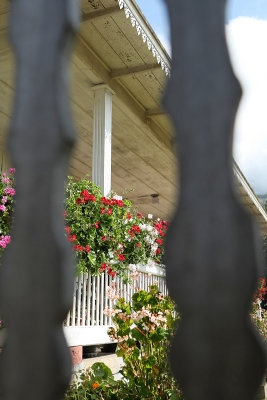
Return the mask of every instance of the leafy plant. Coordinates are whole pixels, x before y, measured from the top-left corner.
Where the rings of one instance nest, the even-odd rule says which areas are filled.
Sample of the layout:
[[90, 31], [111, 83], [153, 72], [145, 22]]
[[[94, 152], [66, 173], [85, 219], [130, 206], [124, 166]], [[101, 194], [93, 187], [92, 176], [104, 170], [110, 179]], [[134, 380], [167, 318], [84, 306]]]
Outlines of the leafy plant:
[[[154, 284], [150, 286], [148, 291], [140, 290], [132, 295], [132, 304], [124, 299], [120, 297], [113, 309], [105, 309], [107, 315], [112, 315], [114, 326], [109, 329], [109, 335], [113, 340], [117, 340], [118, 344], [116, 353], [118, 357], [123, 357], [124, 365], [120, 372], [123, 376], [122, 382], [122, 387], [125, 392], [123, 397], [125, 400], [133, 398], [139, 399], [181, 399], [181, 394], [174, 379], [171, 374], [168, 362], [168, 349], [171, 337], [176, 329], [179, 316], [172, 301], [169, 296], [164, 296], [159, 290], [157, 285]], [[115, 289], [110, 298], [117, 298]]]
[[104, 364], [96, 363], [88, 373], [82, 373], [78, 379], [67, 391], [66, 400], [75, 399], [80, 400], [84, 399], [125, 400], [180, 400], [182, 396], [172, 375], [168, 363], [168, 349], [171, 338], [177, 326], [179, 316], [169, 296], [164, 296], [159, 290], [156, 284], [151, 285], [148, 291], [139, 290], [132, 296], [132, 305], [119, 295], [115, 283], [108, 290], [108, 297], [116, 303], [113, 308], [105, 308], [105, 314], [112, 317], [114, 325], [108, 332], [112, 340], [117, 340], [117, 346], [116, 355], [123, 358], [124, 365], [120, 371], [122, 378], [115, 381]]
[[252, 305], [251, 317], [257, 329], [265, 341], [267, 341], [267, 311], [262, 306], [267, 294], [267, 289], [266, 282], [265, 278], [261, 278], [259, 282], [258, 287], [255, 293], [254, 298]]
[[125, 271], [130, 264], [147, 264], [149, 259], [155, 262], [160, 262], [163, 251], [163, 242], [168, 223], [160, 220], [155, 221], [147, 220], [139, 213], [134, 210], [130, 201], [126, 199], [122, 200], [115, 197], [106, 197], [102, 196], [100, 188], [95, 185], [91, 182], [85, 179], [75, 182], [70, 176], [66, 189], [66, 210], [64, 214], [66, 226], [65, 229], [77, 258], [78, 272], [85, 272], [89, 269], [92, 274], [100, 274], [105, 270], [114, 277], [117, 273], [121, 276], [126, 277]]
[[117, 388], [111, 370], [103, 363], [98, 362], [93, 364], [92, 368], [87, 372], [82, 372], [76, 375], [74, 382], [70, 385], [65, 395], [65, 399], [68, 400], [107, 399], [120, 399], [116, 394]]
[[15, 169], [10, 167], [9, 171], [10, 175], [9, 176], [5, 173], [0, 173], [0, 257], [4, 250], [11, 240], [10, 233], [10, 229], [13, 216], [14, 202], [15, 191], [14, 186], [15, 182], [14, 181], [14, 177]]

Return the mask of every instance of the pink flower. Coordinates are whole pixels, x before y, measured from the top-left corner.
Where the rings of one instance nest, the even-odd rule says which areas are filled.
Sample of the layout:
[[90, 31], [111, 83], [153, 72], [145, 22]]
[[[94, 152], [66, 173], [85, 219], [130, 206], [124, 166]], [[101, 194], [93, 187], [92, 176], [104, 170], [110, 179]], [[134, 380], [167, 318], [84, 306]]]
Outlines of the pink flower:
[[5, 178], [3, 179], [4, 183], [8, 184], [9, 182], [9, 178]]
[[5, 248], [7, 244], [8, 244], [12, 241], [11, 240], [10, 236], [2, 236], [0, 240], [0, 247]]
[[15, 193], [15, 189], [7, 187], [7, 188], [4, 189], [4, 194], [11, 194], [9, 195], [14, 196], [16, 192]]
[[15, 173], [16, 171], [16, 169], [14, 168], [10, 168], [9, 171], [9, 173]]
[[6, 208], [4, 205], [0, 205], [0, 210], [4, 212], [5, 212]]
[[7, 196], [3, 196], [1, 201], [3, 202], [1, 203], [6, 203], [7, 201]]

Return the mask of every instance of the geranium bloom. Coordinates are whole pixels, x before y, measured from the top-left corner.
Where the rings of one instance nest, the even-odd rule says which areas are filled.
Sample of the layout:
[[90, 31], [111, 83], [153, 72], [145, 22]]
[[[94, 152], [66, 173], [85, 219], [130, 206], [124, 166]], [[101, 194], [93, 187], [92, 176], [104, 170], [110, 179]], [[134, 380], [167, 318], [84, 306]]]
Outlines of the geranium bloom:
[[0, 210], [4, 212], [5, 212], [6, 208], [4, 205], [0, 205]]
[[75, 242], [77, 238], [76, 239], [76, 235], [69, 235], [68, 237], [68, 241], [71, 242]]
[[8, 184], [9, 182], [9, 178], [5, 178], [3, 179], [4, 183]]
[[100, 266], [100, 271], [105, 271], [106, 267], [107, 269], [107, 264], [106, 263], [102, 263], [101, 268]]
[[163, 242], [162, 239], [157, 239], [156, 242], [161, 245], [162, 245]]
[[6, 203], [7, 201], [7, 196], [3, 196], [2, 199], [2, 203]]
[[90, 251], [90, 249], [88, 245], [86, 245], [86, 250], [88, 254]]
[[9, 236], [2, 236], [0, 240], [0, 247], [5, 248], [7, 247], [5, 246], [11, 242], [11, 237]]
[[9, 171], [9, 173], [15, 173], [16, 171], [16, 169], [14, 168], [10, 168]]
[[112, 209], [110, 207], [107, 212], [107, 214], [111, 215], [112, 213]]
[[67, 226], [64, 227], [64, 228], [67, 233], [70, 234], [71, 232], [70, 228]]
[[80, 196], [82, 197], [86, 197], [90, 196], [89, 192], [86, 190], [85, 190], [81, 192]]
[[15, 189], [7, 187], [7, 188], [4, 189], [4, 194], [11, 194], [9, 195], [14, 196], [16, 192]]
[[85, 203], [85, 200], [80, 198], [77, 198], [76, 201], [76, 205]]
[[125, 257], [123, 254], [119, 254], [118, 258], [120, 262], [121, 260], [121, 262], [127, 259]]
[[139, 226], [135, 225], [134, 224], [132, 229], [136, 232], [139, 233], [140, 233], [140, 229]]
[[73, 248], [73, 250], [77, 250], [75, 251], [79, 250], [83, 251], [85, 249], [80, 245], [74, 245]]

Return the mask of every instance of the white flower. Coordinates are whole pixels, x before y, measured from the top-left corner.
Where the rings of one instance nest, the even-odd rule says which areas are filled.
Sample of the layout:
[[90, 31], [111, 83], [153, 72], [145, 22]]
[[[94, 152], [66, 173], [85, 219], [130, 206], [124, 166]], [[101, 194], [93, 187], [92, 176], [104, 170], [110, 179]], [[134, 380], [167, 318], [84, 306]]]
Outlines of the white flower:
[[120, 243], [118, 246], [118, 249], [122, 249], [123, 247], [122, 243], [121, 245]]
[[158, 243], [157, 245], [156, 243], [152, 245], [151, 248], [153, 251], [156, 251], [158, 247]]
[[153, 217], [153, 215], [152, 214], [148, 214], [148, 219], [152, 219]]

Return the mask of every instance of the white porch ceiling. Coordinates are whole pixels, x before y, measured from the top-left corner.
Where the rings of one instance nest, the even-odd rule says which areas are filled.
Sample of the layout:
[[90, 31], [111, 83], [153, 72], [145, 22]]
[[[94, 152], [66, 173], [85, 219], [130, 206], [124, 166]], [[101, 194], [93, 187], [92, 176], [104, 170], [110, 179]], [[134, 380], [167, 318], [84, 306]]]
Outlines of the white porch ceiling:
[[[72, 62], [72, 83], [71, 98], [78, 139], [70, 164], [70, 174], [77, 178], [87, 175], [91, 178], [93, 124], [93, 97], [92, 86], [105, 82], [114, 90], [113, 103], [112, 173], [112, 187], [119, 194], [132, 189], [127, 195], [142, 213], [152, 213], [155, 217], [169, 218], [173, 212], [178, 191], [176, 184], [176, 160], [173, 148], [173, 139], [171, 122], [162, 109], [160, 101], [167, 80], [166, 69], [170, 64], [169, 57], [134, 1], [130, 0], [122, 0], [130, 4], [135, 16], [149, 36], [144, 44], [142, 37], [132, 26], [130, 19], [126, 19], [124, 10], [119, 8], [118, 0], [81, 0], [82, 19], [81, 28], [76, 41]], [[0, 6], [0, 147], [4, 150], [4, 138], [10, 121], [12, 100], [14, 92], [14, 65], [12, 53], [6, 38], [7, 29], [7, 0], [3, 0]], [[267, 221], [246, 190], [242, 190], [244, 203], [250, 205], [261, 221], [263, 229], [267, 232]], [[164, 70], [158, 63], [152, 52], [148, 50], [149, 39], [153, 45], [157, 46], [157, 53], [164, 64]], [[151, 194], [159, 194], [158, 203], [152, 200]]]

